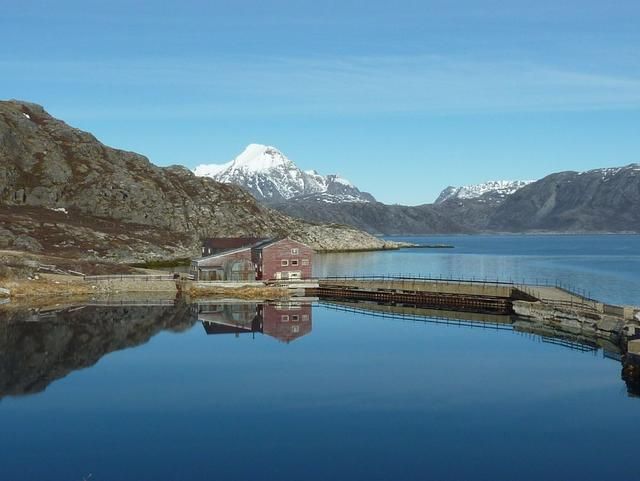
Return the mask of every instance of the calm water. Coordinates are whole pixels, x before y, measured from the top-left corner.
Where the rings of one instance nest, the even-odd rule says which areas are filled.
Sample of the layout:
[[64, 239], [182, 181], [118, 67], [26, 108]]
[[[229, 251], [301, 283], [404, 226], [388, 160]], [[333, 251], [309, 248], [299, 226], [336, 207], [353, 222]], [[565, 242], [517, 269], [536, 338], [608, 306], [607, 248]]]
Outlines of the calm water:
[[558, 282], [579, 292], [609, 303], [640, 305], [640, 235], [572, 236], [446, 236], [391, 238], [421, 244], [453, 244], [455, 249], [404, 249], [399, 251], [346, 254], [326, 254], [317, 256], [314, 272], [320, 276], [371, 274], [412, 274], [440, 277], [511, 280], [519, 282], [552, 283]]
[[[628, 396], [619, 361], [605, 357], [604, 352], [523, 332], [528, 328], [512, 324], [464, 325], [376, 317], [373, 313], [341, 311], [331, 304], [229, 305], [179, 302], [174, 305], [140, 306], [65, 306], [43, 311], [2, 307], [0, 313], [0, 480], [241, 480], [264, 479], [297, 480], [442, 480], [635, 479], [637, 475], [637, 425], [640, 420], [640, 398]], [[334, 273], [371, 272], [383, 265], [386, 272], [446, 273], [445, 266], [456, 266], [471, 278], [473, 265], [484, 269], [475, 277], [494, 274], [531, 275], [564, 273], [568, 280], [584, 279], [597, 284], [614, 283], [632, 286], [622, 293], [601, 285], [590, 286], [611, 300], [638, 298], [638, 238], [607, 237], [608, 248], [595, 238], [571, 238], [586, 251], [577, 253], [564, 238], [438, 238], [431, 241], [455, 243], [455, 251], [412, 250], [349, 256], [323, 256], [323, 271]], [[555, 244], [545, 254], [539, 242]]]

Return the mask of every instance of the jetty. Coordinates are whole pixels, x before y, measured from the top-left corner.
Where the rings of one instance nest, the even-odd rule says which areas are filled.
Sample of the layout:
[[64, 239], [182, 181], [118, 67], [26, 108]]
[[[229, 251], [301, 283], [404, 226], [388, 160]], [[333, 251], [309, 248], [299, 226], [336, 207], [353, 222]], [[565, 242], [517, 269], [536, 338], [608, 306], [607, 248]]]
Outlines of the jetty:
[[[535, 284], [480, 280], [444, 279], [410, 276], [362, 276], [358, 277], [332, 277], [318, 278], [294, 284], [290, 283], [286, 287], [304, 289], [305, 296], [318, 297], [321, 301], [364, 302], [393, 305], [432, 311], [434, 315], [448, 311], [471, 314], [489, 314], [497, 316], [516, 316], [563, 329], [569, 332], [580, 332], [589, 336], [601, 338], [618, 345], [623, 345], [623, 350], [637, 350], [640, 356], [640, 342], [627, 345], [628, 341], [640, 339], [640, 307], [612, 305], [591, 298], [584, 294], [573, 291], [562, 285]], [[466, 319], [473, 322], [473, 315], [466, 315]]]
[[[438, 309], [505, 314], [516, 313], [523, 308], [525, 304], [541, 303], [548, 307], [567, 308], [577, 308], [617, 316], [631, 320], [640, 311], [638, 307], [610, 305], [588, 297], [584, 294], [573, 291], [559, 284], [539, 283], [520, 283], [499, 281], [458, 279], [444, 279], [428, 277], [404, 276], [355, 276], [351, 277], [329, 277], [317, 278], [307, 281], [309, 287], [305, 288], [306, 294], [324, 299], [340, 299], [363, 300], [406, 304]], [[305, 282], [294, 283], [288, 282], [288, 287], [304, 287]]]

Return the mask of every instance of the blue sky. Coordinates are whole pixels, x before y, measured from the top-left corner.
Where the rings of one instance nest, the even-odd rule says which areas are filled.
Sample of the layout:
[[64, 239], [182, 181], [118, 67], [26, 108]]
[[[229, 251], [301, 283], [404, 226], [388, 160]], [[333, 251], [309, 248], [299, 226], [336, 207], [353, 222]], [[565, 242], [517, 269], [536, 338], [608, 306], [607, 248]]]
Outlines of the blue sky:
[[640, 162], [640, 1], [555, 0], [341, 1], [154, 1], [0, 0], [0, 29], [5, 40], [0, 46], [1, 97], [33, 100], [72, 125], [88, 130], [109, 145], [145, 154], [158, 165], [222, 163], [236, 156], [250, 142], [277, 146], [304, 169], [339, 173], [386, 203], [418, 204], [432, 201], [443, 187], [495, 179], [535, 179], [558, 170], [581, 170]]

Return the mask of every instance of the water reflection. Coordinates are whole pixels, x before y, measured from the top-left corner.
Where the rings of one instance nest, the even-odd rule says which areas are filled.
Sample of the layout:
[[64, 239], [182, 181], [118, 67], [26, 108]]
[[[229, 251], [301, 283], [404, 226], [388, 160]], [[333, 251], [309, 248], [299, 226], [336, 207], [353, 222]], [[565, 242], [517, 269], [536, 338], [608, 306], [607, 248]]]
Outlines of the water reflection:
[[[263, 334], [287, 344], [306, 336], [312, 332], [313, 308], [311, 304], [296, 302], [268, 303], [242, 303], [200, 302], [191, 304], [181, 301], [159, 301], [142, 305], [102, 303], [64, 306], [52, 308], [16, 308], [10, 305], [0, 307], [0, 397], [28, 395], [44, 391], [47, 386], [74, 371], [92, 366], [108, 353], [145, 344], [154, 336], [162, 331], [183, 332], [200, 323], [206, 335], [253, 336]], [[602, 352], [603, 357], [622, 363], [621, 378], [626, 384], [629, 395], [640, 396], [640, 357], [625, 353], [613, 342], [600, 338], [592, 338], [560, 324], [541, 324], [511, 316], [424, 309], [411, 306], [365, 302], [327, 302], [320, 303], [321, 308], [329, 311], [350, 312], [392, 319], [509, 331], [528, 337], [535, 341], [554, 344], [567, 349], [589, 352]]]
[[551, 344], [575, 351], [597, 353], [601, 351], [604, 358], [622, 363], [621, 379], [625, 382], [629, 396], [640, 397], [640, 356], [622, 352], [621, 346], [608, 339], [586, 335], [572, 325], [564, 325], [561, 321], [544, 324], [527, 320], [511, 315], [498, 315], [428, 309], [421, 308], [409, 305], [382, 303], [363, 301], [321, 301], [323, 307], [333, 310], [366, 314], [384, 318], [458, 326], [499, 330], [509, 330], [520, 335], [525, 335], [534, 341]]
[[78, 305], [50, 308], [15, 308], [5, 305], [0, 313], [0, 399], [8, 395], [15, 396], [34, 394], [43, 391], [51, 383], [66, 376], [73, 371], [90, 367], [108, 353], [144, 344], [155, 335], [164, 330], [179, 332], [190, 328], [196, 322], [190, 315], [189, 305], [181, 302], [158, 302], [154, 305], [140, 305], [99, 303], [94, 305]]
[[233, 334], [237, 336], [244, 333], [263, 333], [287, 344], [310, 333], [312, 329], [312, 309], [311, 304], [304, 304], [297, 302], [282, 302], [273, 304], [258, 304], [254, 303], [238, 304], [200, 303], [193, 306], [197, 317], [201, 322], [207, 334], [211, 335], [224, 334]]

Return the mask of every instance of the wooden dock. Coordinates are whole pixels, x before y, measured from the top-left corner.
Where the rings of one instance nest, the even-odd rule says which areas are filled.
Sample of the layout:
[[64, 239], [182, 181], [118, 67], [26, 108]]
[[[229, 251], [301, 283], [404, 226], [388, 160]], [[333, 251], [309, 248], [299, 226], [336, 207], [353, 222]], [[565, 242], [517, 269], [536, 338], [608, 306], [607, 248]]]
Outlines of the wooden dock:
[[374, 301], [380, 303], [392, 303], [425, 308], [483, 313], [512, 314], [515, 301], [538, 302], [561, 308], [577, 308], [583, 311], [602, 312], [610, 311], [624, 315], [627, 308], [607, 305], [557, 286], [471, 280], [443, 280], [439, 279], [392, 276], [371, 276], [367, 277], [338, 277], [314, 279], [318, 286], [305, 288], [306, 295], [314, 296], [326, 300]]

